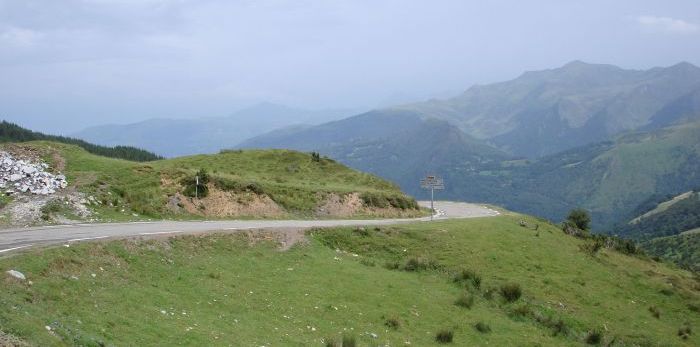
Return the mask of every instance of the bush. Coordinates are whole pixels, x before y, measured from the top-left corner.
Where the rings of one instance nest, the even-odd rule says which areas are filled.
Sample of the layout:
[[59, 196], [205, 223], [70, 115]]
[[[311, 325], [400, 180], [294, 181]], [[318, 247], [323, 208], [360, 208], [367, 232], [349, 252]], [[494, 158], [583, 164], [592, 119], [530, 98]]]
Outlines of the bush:
[[503, 298], [508, 302], [513, 302], [518, 300], [522, 296], [522, 291], [520, 285], [516, 283], [509, 283], [501, 285], [500, 289], [500, 293]]
[[480, 321], [481, 322], [477, 322], [474, 326], [477, 331], [481, 333], [487, 333], [491, 332], [491, 329], [489, 325], [485, 323]]
[[484, 292], [483, 297], [487, 300], [492, 300], [493, 298], [494, 293], [497, 291], [495, 288], [490, 288]]
[[678, 336], [682, 338], [682, 339], [686, 339], [692, 334], [692, 330], [689, 324], [687, 323], [686, 323], [678, 329]]
[[400, 320], [396, 317], [390, 317], [385, 320], [384, 325], [389, 328], [395, 330], [397, 330], [400, 326], [401, 325]]
[[588, 231], [591, 220], [590, 216], [587, 211], [581, 208], [576, 208], [578, 209], [571, 210], [569, 214], [566, 219], [566, 220], [570, 222], [574, 225], [579, 229], [584, 231]]
[[342, 339], [342, 347], [355, 347], [357, 346], [356, 339], [354, 336], [346, 335], [344, 335]]
[[588, 254], [592, 256], [597, 254], [602, 247], [603, 247], [603, 243], [599, 240], [595, 240], [591, 242], [587, 242], [579, 246], [579, 249], [583, 252]]
[[438, 343], [450, 343], [453, 341], [454, 333], [451, 329], [444, 329], [437, 332], [435, 339]]
[[464, 293], [459, 296], [455, 302], [455, 305], [465, 308], [469, 309], [473, 306], [474, 302], [474, 299], [472, 295], [465, 293]]
[[659, 309], [655, 306], [650, 306], [649, 308], [649, 312], [653, 315], [652, 316], [658, 319], [660, 318], [661, 313]]
[[208, 185], [210, 178], [205, 168], [201, 168], [196, 174], [196, 178], [189, 175], [182, 179], [180, 184], [184, 186], [183, 195], [190, 197], [194, 197], [203, 198], [208, 195]]
[[482, 281], [481, 276], [477, 274], [471, 270], [465, 269], [461, 271], [461, 272], [454, 276], [454, 282], [465, 282], [470, 283], [475, 289], [479, 289]]
[[369, 207], [384, 208], [392, 207], [404, 210], [407, 209], [418, 209], [419, 207], [415, 199], [402, 195], [386, 195], [382, 193], [374, 192], [362, 192], [360, 197], [364, 204]]
[[588, 331], [584, 339], [584, 341], [588, 344], [595, 345], [599, 344], [602, 340], [603, 334], [598, 329], [595, 329]]
[[436, 269], [440, 266], [435, 262], [431, 260], [427, 260], [420, 258], [411, 258], [403, 265], [402, 269], [405, 271], [413, 272], [429, 270], [430, 269]]

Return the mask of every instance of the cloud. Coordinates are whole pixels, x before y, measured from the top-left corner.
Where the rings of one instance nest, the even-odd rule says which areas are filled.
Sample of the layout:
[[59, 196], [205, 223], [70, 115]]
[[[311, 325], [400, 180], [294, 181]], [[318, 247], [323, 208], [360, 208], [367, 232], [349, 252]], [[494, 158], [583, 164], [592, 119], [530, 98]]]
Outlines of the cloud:
[[637, 23], [643, 26], [654, 30], [672, 33], [681, 33], [683, 34], [696, 33], [700, 31], [700, 27], [696, 24], [679, 19], [668, 17], [642, 15], [635, 18]]
[[33, 30], [16, 27], [10, 27], [0, 32], [0, 42], [5, 42], [17, 46], [26, 47], [34, 45], [35, 43], [43, 37], [43, 34], [39, 32]]

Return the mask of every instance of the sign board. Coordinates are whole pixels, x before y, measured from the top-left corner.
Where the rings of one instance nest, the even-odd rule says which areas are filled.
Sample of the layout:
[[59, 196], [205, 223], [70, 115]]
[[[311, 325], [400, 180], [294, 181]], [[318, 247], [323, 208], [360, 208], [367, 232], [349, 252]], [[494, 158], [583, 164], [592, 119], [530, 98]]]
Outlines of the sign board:
[[420, 181], [421, 188], [427, 189], [442, 190], [444, 189], [444, 183], [443, 179], [433, 175], [429, 175], [422, 179]]

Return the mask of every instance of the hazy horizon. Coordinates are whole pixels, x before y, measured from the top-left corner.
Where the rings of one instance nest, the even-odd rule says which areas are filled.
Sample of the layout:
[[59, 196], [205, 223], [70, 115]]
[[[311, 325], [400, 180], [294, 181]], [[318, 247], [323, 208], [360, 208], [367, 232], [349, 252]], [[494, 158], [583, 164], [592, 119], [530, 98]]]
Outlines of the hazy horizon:
[[225, 116], [250, 105], [267, 102], [308, 109], [363, 109], [456, 94], [475, 84], [485, 84], [511, 79], [523, 72], [558, 67], [574, 60], [615, 65], [629, 69], [646, 69], [657, 66], [668, 66], [684, 61], [700, 66], [700, 4], [692, 0], [667, 3], [640, 1], [565, 3], [555, 1], [519, 2], [514, 1], [480, 2], [369, 1], [305, 2], [267, 1], [110, 0], [0, 1], [0, 105], [0, 117], [40, 131], [63, 134], [100, 124], [135, 122], [150, 118], [188, 118]]

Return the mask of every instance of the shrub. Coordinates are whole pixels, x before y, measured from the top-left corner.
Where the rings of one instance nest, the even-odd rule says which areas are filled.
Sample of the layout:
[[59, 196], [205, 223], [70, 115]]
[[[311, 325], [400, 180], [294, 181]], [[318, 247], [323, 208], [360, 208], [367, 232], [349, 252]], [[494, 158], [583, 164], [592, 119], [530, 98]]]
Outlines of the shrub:
[[692, 330], [689, 324], [689, 323], [686, 322], [684, 325], [679, 328], [678, 332], [678, 336], [682, 338], [682, 339], [686, 339], [692, 334]]
[[389, 328], [395, 330], [396, 330], [400, 327], [401, 323], [399, 319], [396, 317], [390, 317], [386, 319], [385, 320], [384, 325]]
[[590, 216], [587, 211], [581, 208], [576, 208], [578, 209], [571, 210], [569, 214], [566, 219], [567, 221], [571, 223], [579, 229], [584, 231], [588, 231], [591, 220]]
[[444, 329], [437, 332], [435, 339], [438, 343], [450, 343], [453, 341], [454, 333], [451, 329]]
[[487, 300], [492, 300], [493, 298], [493, 296], [496, 291], [496, 289], [494, 288], [490, 288], [484, 292], [483, 297]]
[[320, 162], [321, 160], [321, 158], [320, 153], [316, 152], [311, 152], [311, 157], [313, 162]]
[[527, 317], [531, 315], [532, 313], [530, 307], [525, 304], [520, 306], [519, 306], [512, 310], [512, 314], [516, 316], [523, 317]]
[[579, 248], [582, 252], [586, 253], [591, 256], [596, 255], [603, 246], [602, 242], [598, 240], [595, 240], [591, 242], [587, 242], [579, 246]]
[[463, 293], [456, 299], [455, 304], [457, 306], [469, 309], [473, 306], [474, 302], [474, 299], [472, 295], [465, 293]]
[[491, 332], [491, 329], [489, 325], [485, 323], [480, 321], [475, 324], [474, 327], [478, 332], [483, 333], [487, 333]]
[[389, 262], [385, 263], [385, 268], [386, 268], [390, 270], [398, 270], [400, 267], [400, 263], [395, 261], [393, 262]]
[[376, 263], [372, 260], [365, 258], [364, 258], [359, 261], [360, 263], [361, 264], [369, 267], [373, 267], [376, 266]]
[[479, 289], [482, 281], [481, 276], [477, 274], [471, 270], [465, 269], [461, 271], [461, 272], [454, 276], [454, 282], [466, 282], [471, 283], [474, 288]]
[[588, 344], [595, 345], [599, 344], [602, 340], [603, 334], [598, 329], [595, 329], [588, 331], [584, 339], [584, 341]]
[[196, 178], [189, 175], [182, 179], [180, 184], [184, 186], [183, 195], [190, 197], [195, 197], [203, 198], [208, 195], [208, 185], [210, 178], [205, 168], [201, 168], [196, 174]]
[[658, 319], [660, 318], [661, 313], [659, 309], [655, 306], [650, 306], [648, 310], [652, 315], [654, 317]]
[[415, 272], [420, 271], [424, 271], [430, 269], [436, 269], [440, 266], [435, 262], [431, 260], [427, 260], [420, 258], [415, 258], [411, 257], [413, 258], [409, 258], [402, 268], [404, 271]]
[[509, 283], [501, 285], [500, 289], [500, 293], [503, 298], [508, 302], [513, 302], [518, 300], [522, 296], [522, 291], [520, 285], [516, 283]]
[[344, 335], [342, 339], [342, 347], [355, 347], [357, 346], [356, 339], [354, 336], [346, 335]]
[[557, 320], [552, 322], [550, 326], [552, 330], [554, 336], [556, 336], [560, 334], [564, 335], [568, 334], [568, 328], [563, 320], [559, 319]]

